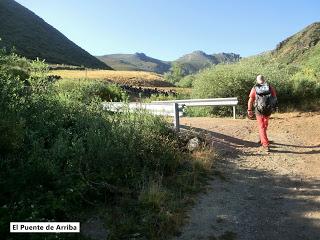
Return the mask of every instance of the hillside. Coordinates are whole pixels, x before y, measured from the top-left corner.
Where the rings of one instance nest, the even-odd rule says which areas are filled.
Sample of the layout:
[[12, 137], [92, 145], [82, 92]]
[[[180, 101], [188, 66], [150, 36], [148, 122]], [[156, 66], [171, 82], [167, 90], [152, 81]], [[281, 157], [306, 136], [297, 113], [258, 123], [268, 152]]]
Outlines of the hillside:
[[83, 66], [90, 68], [111, 69], [111, 68], [91, 55], [83, 49], [78, 46], [56, 29], [32, 12], [18, 3], [12, 0], [0, 0], [0, 47], [5, 47], [9, 49], [14, 47], [17, 53], [30, 59], [34, 59], [38, 57], [45, 60], [49, 63]]
[[233, 53], [221, 53], [209, 55], [202, 51], [195, 51], [193, 52], [185, 55], [181, 57], [175, 61], [174, 62], [182, 64], [188, 73], [194, 73], [204, 68], [221, 63], [231, 63], [236, 62], [240, 60], [240, 55]]
[[[289, 108], [306, 111], [306, 109], [315, 110], [319, 109], [320, 95], [320, 23], [314, 23], [278, 44], [274, 50], [242, 59], [238, 62], [233, 64], [220, 64], [214, 67], [202, 71], [191, 78], [193, 87], [192, 94], [192, 98], [203, 98], [238, 97], [240, 103], [237, 108], [245, 115], [247, 108], [248, 92], [252, 87], [258, 74], [263, 74], [274, 87], [276, 88], [280, 111], [287, 111]], [[214, 113], [215, 110], [210, 109], [208, 112]]]
[[162, 73], [167, 72], [170, 68], [171, 67], [170, 63], [153, 58], [152, 58], [148, 56], [143, 53], [136, 53], [134, 54], [114, 54], [101, 56], [97, 56], [97, 58], [104, 62], [116, 70], [142, 71], [147, 71], [151, 72]]
[[154, 72], [162, 74], [169, 71], [174, 63], [181, 63], [188, 73], [193, 73], [197, 72], [201, 69], [217, 64], [222, 63], [230, 63], [238, 61], [240, 59], [240, 55], [232, 53], [221, 53], [209, 55], [201, 51], [194, 51], [194, 52], [187, 54], [172, 62], [163, 61], [158, 59], [153, 58], [148, 56], [143, 53], [127, 54], [113, 54], [101, 56], [96, 57], [116, 70], [139, 71], [147, 71]]
[[320, 22], [316, 22], [308, 26], [299, 32], [280, 42], [272, 53], [273, 57], [275, 57], [278, 61], [289, 64], [292, 63], [307, 64], [314, 64], [318, 63], [318, 66], [320, 66]]

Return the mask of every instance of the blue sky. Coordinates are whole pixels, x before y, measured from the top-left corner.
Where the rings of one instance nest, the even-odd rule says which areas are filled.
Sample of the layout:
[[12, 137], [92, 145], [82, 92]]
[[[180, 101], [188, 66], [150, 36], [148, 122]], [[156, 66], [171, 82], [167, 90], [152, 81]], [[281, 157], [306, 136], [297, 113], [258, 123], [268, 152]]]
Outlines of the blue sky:
[[159, 0], [60, 0], [16, 0], [34, 12], [65, 35], [71, 40], [94, 55], [101, 55], [115, 53], [128, 53], [143, 52], [150, 56], [164, 60], [173, 60], [187, 53], [197, 50], [202, 50], [208, 53], [229, 52], [239, 53], [243, 56], [247, 56], [273, 49], [278, 42], [302, 29], [313, 22], [320, 21], [320, 1], [316, 0], [264, 0]]

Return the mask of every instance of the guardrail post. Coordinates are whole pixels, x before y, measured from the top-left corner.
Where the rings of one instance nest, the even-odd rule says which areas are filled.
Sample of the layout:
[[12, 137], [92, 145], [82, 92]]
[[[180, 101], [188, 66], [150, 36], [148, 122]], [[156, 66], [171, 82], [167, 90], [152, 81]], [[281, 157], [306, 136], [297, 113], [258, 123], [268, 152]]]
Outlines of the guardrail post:
[[236, 106], [233, 106], [233, 119], [236, 119]]
[[175, 130], [179, 132], [180, 130], [179, 115], [179, 108], [178, 103], [174, 103], [173, 105], [174, 111], [174, 126]]

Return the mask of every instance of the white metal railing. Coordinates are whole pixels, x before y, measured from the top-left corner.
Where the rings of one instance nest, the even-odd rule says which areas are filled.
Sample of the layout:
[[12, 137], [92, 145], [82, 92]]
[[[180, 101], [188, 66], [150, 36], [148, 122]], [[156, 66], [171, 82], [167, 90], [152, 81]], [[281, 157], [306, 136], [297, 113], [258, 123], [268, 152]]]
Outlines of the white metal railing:
[[238, 99], [235, 97], [231, 98], [219, 98], [199, 99], [194, 99], [176, 100], [158, 101], [154, 101], [151, 103], [178, 103], [179, 105], [192, 106], [233, 106], [238, 104]]
[[[132, 102], [128, 103], [120, 102], [105, 102], [103, 103], [102, 103], [104, 111], [105, 110], [106, 110], [114, 112], [122, 112], [127, 111], [132, 112], [136, 110], [145, 110], [155, 115], [169, 116], [174, 117], [175, 112], [174, 105], [173, 103], [148, 103]], [[183, 116], [183, 113], [179, 111], [179, 116]]]
[[183, 108], [185, 106], [232, 106], [233, 108], [233, 117], [235, 120], [236, 116], [236, 105], [238, 105], [238, 99], [235, 97], [231, 97], [233, 98], [220, 98], [200, 99], [193, 99], [179, 100], [159, 101], [155, 101], [153, 102], [162, 103], [176, 103], [181, 107]]
[[130, 102], [132, 103], [114, 102], [103, 102], [103, 109], [106, 110], [115, 112], [128, 111], [134, 111], [138, 109], [142, 109], [156, 115], [171, 116], [174, 118], [174, 126], [177, 131], [179, 131], [179, 122], [180, 122], [179, 118], [183, 115], [181, 111], [184, 107], [189, 106], [233, 106], [233, 118], [236, 119], [236, 106], [238, 102], [237, 98], [212, 98], [208, 99], [192, 99], [180, 100], [158, 101], [154, 101], [150, 103]]

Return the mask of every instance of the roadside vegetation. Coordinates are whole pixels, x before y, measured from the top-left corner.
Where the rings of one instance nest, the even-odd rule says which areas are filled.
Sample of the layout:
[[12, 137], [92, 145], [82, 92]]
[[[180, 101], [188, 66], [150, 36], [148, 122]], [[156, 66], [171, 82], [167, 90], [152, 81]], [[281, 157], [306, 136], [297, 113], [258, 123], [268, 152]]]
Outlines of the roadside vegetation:
[[[279, 102], [279, 110], [284, 111], [294, 109], [310, 110], [318, 105], [320, 98], [320, 75], [316, 74], [316, 69], [308, 66], [300, 65], [289, 65], [278, 62], [276, 59], [272, 58], [271, 54], [266, 54], [241, 60], [239, 63], [223, 65], [218, 65], [210, 69], [205, 70], [195, 76], [193, 83], [193, 90], [191, 96], [195, 98], [226, 97], [238, 97], [240, 103], [238, 109], [241, 115], [245, 115], [248, 96], [251, 89], [255, 83], [255, 78], [258, 74], [262, 74], [266, 77], [270, 84], [276, 88]], [[232, 110], [229, 108], [215, 108], [213, 109], [204, 108], [198, 109], [198, 113], [211, 114], [222, 114]]]
[[[129, 97], [117, 85], [95, 80], [59, 80], [53, 83], [48, 77], [48, 66], [40, 61], [32, 61], [1, 51], [0, 56], [0, 190], [0, 236], [5, 239], [43, 239], [44, 235], [21, 234], [9, 235], [8, 228], [9, 221], [85, 221], [94, 216], [99, 218], [106, 227], [109, 239], [166, 239], [168, 235], [175, 233], [184, 220], [184, 209], [192, 200], [192, 195], [200, 190], [212, 165], [214, 152], [204, 149], [191, 154], [185, 149], [185, 144], [164, 119], [140, 112], [119, 114], [102, 111], [100, 101], [125, 101]], [[47, 234], [46, 239], [80, 239], [80, 235]]]

